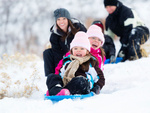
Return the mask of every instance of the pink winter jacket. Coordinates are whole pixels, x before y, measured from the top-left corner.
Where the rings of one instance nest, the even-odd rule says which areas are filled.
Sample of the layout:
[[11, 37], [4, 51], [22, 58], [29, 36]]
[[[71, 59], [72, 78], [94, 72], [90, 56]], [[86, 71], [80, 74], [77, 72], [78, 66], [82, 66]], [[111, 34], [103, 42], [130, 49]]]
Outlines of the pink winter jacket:
[[[104, 67], [104, 63], [106, 59], [106, 57], [104, 57], [104, 61], [102, 61], [101, 50], [99, 49], [96, 50], [92, 48], [91, 49], [90, 53], [98, 59], [100, 69], [103, 71], [104, 69], [103, 65]], [[55, 69], [55, 74], [59, 74], [59, 71], [63, 64], [63, 60], [64, 59], [60, 60], [56, 68]], [[65, 56], [67, 56], [71, 53], [69, 51], [68, 54], [67, 52]]]
[[103, 71], [104, 69], [104, 63], [106, 59], [105, 55], [104, 57], [104, 61], [102, 61], [101, 51], [100, 48], [96, 50], [92, 48], [91, 47], [90, 53], [98, 59], [100, 69]]
[[[64, 59], [60, 60], [56, 68], [55, 69], [55, 74], [59, 74], [59, 71], [63, 64], [63, 60]], [[69, 52], [65, 54], [65, 57], [69, 55], [70, 55], [70, 50]]]

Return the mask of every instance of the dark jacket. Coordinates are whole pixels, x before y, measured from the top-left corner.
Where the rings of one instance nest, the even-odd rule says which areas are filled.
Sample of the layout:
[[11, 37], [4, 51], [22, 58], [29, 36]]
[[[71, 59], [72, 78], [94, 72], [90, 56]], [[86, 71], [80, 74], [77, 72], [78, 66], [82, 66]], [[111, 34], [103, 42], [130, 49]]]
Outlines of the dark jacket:
[[[125, 6], [120, 2], [118, 1], [116, 10], [111, 14], [110, 13], [106, 19], [106, 31], [110, 30], [109, 29], [115, 34], [120, 37], [120, 40], [121, 44], [127, 45], [128, 44], [129, 36], [131, 32], [132, 29], [138, 26], [144, 26], [144, 25], [133, 10]], [[107, 35], [107, 32], [106, 33]]]
[[[51, 32], [50, 41], [52, 47], [51, 49], [56, 52], [59, 53], [60, 53], [61, 56], [66, 54], [69, 50], [70, 48], [70, 44], [74, 37], [74, 35], [72, 33], [67, 37], [65, 41], [62, 41], [61, 39], [62, 35], [62, 31], [61, 33], [57, 28], [56, 30], [56, 25], [53, 25], [50, 29]], [[74, 19], [71, 20], [74, 26], [78, 29], [80, 30], [78, 31], [85, 31], [86, 33], [86, 29], [83, 24], [81, 24], [78, 20]]]
[[[91, 82], [93, 86], [98, 85], [99, 85], [101, 89], [105, 84], [105, 79], [102, 71], [99, 67], [98, 65], [98, 61], [93, 57], [90, 57], [92, 58], [88, 61], [84, 63], [84, 64], [92, 61], [94, 60], [94, 63], [91, 64], [90, 62], [89, 69], [86, 71], [85, 72], [85, 68], [82, 67], [83, 64], [81, 64], [75, 73], [75, 76], [80, 76], [80, 75], [85, 77]], [[63, 75], [67, 67], [70, 63], [71, 62], [70, 58], [70, 54], [69, 56], [65, 57], [63, 60], [64, 63], [61, 70], [60, 70], [61, 72], [60, 74], [63, 78]]]
[[110, 36], [106, 35], [104, 35], [105, 39], [105, 42], [103, 46], [104, 52], [105, 50], [105, 55], [106, 59], [109, 59], [111, 55], [114, 55], [115, 56], [116, 51], [115, 46], [113, 40]]
[[[46, 49], [43, 53], [44, 64], [45, 76], [47, 76], [51, 73], [55, 73], [55, 69], [58, 63], [69, 50], [70, 48], [70, 44], [74, 37], [74, 36], [70, 31], [70, 33], [64, 42], [61, 38], [62, 36], [62, 32], [60, 30], [56, 29], [56, 25], [53, 25], [50, 30], [51, 32], [50, 40], [51, 46], [51, 48], [50, 49]], [[83, 24], [81, 24], [78, 20], [74, 19], [71, 20], [75, 28], [79, 29], [79, 31], [85, 31], [86, 33], [86, 29]]]

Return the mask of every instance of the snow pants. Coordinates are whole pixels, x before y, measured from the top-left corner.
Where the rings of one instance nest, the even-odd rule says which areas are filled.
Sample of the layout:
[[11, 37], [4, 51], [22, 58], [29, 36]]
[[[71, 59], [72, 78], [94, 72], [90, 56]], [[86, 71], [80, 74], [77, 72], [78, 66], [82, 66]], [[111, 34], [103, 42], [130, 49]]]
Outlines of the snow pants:
[[51, 49], [46, 49], [43, 53], [44, 66], [45, 76], [47, 76], [51, 73], [55, 73], [55, 69], [59, 62], [63, 57], [63, 54], [56, 52], [50, 48]]
[[132, 59], [131, 60], [134, 58], [135, 59], [141, 58], [142, 56], [140, 49], [140, 45], [144, 44], [148, 39], [149, 37], [149, 29], [147, 27], [140, 26], [136, 27], [132, 29], [129, 37], [128, 42], [127, 44], [122, 44], [122, 46], [118, 54], [118, 57], [122, 57], [124, 62], [125, 60], [130, 59], [128, 60]]
[[[63, 82], [61, 76], [54, 74], [49, 74], [47, 78], [46, 84], [49, 92], [49, 95], [54, 95], [58, 94], [61, 90], [61, 89], [65, 88], [69, 90], [72, 95], [77, 94], [86, 94], [90, 93], [90, 82], [84, 77], [83, 76], [75, 77], [64, 87], [63, 86]], [[58, 85], [59, 83], [59, 87]]]

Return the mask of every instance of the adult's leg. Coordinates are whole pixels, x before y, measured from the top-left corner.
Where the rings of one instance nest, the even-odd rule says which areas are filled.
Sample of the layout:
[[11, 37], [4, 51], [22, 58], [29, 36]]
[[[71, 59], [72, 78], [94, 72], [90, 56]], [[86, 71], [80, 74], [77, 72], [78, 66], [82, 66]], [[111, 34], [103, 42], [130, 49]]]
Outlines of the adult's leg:
[[140, 49], [140, 45], [145, 43], [148, 39], [149, 35], [149, 30], [145, 27], [139, 27], [141, 26], [137, 27], [133, 29], [132, 29], [131, 33], [129, 37], [129, 41], [128, 54], [128, 59], [132, 60], [137, 59], [142, 57], [142, 55]]
[[55, 73], [55, 69], [54, 60], [54, 55], [52, 51], [52, 49], [46, 49], [43, 53], [44, 66], [45, 76], [47, 76], [51, 73]]

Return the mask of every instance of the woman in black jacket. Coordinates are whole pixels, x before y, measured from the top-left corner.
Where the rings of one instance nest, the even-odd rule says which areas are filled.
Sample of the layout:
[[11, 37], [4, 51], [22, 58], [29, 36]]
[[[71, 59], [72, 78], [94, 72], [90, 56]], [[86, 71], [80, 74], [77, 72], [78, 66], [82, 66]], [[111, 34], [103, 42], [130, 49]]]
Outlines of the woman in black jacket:
[[120, 2], [121, 1], [115, 0], [104, 0], [104, 5], [106, 9], [109, 14], [107, 18], [106, 19], [106, 34], [110, 36], [114, 36], [110, 34], [113, 33], [120, 37], [121, 47], [121, 48], [118, 54], [118, 57], [122, 57], [124, 62], [126, 59], [132, 60], [137, 59], [142, 57], [142, 55], [140, 49], [140, 45], [145, 43], [148, 40], [149, 36], [149, 30], [141, 20], [140, 20], [135, 11], [130, 8], [127, 7]]
[[78, 20], [74, 19], [71, 19], [70, 14], [67, 10], [63, 8], [59, 8], [54, 11], [54, 15], [56, 23], [56, 24], [51, 27], [50, 30], [51, 34], [50, 38], [51, 48], [44, 51], [43, 54], [44, 64], [45, 76], [47, 76], [51, 73], [55, 73], [55, 67], [56, 67], [58, 63], [69, 50], [70, 48], [70, 44], [74, 37], [77, 31], [85, 31], [86, 33], [86, 29], [83, 24], [81, 24]]

